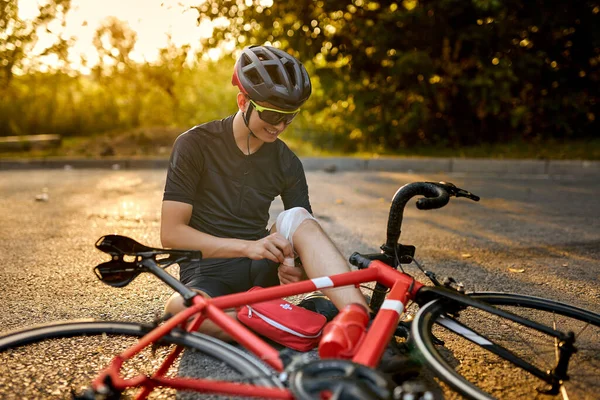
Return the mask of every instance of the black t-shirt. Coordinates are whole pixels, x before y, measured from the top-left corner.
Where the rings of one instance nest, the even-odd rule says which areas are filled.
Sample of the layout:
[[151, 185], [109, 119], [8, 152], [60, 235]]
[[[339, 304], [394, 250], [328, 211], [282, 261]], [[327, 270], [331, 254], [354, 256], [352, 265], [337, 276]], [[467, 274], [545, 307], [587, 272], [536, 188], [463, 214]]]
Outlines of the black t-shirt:
[[277, 195], [281, 195], [285, 208], [302, 207], [312, 213], [308, 193], [308, 189], [302, 164], [295, 154], [279, 139], [272, 143], [264, 143], [257, 152], [248, 156], [241, 151], [236, 144], [233, 134], [233, 115], [222, 120], [214, 121], [197, 126], [182, 134], [176, 139], [170, 160], [163, 200], [169, 200], [192, 204], [193, 210], [189, 225], [198, 230], [217, 237], [256, 240], [266, 236], [270, 205]]

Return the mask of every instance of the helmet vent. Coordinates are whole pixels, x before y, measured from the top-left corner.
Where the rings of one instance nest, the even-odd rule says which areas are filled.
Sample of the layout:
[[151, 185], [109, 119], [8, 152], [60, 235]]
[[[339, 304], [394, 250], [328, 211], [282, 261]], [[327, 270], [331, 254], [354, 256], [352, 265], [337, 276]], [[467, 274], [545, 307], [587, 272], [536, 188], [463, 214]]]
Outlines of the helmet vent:
[[289, 63], [285, 63], [284, 66], [287, 73], [290, 78], [291, 82], [292, 85], [296, 86], [297, 84], [296, 75], [295, 71], [294, 66]]
[[257, 71], [254, 69], [252, 69], [248, 71], [247, 70], [246, 75], [247, 79], [252, 82], [252, 83], [257, 85], [261, 83], [263, 83], [261, 78]]
[[267, 71], [267, 72], [275, 84], [278, 85], [284, 84], [284, 83], [281, 78], [281, 75], [279, 69], [276, 65], [268, 65], [264, 67]]
[[238, 61], [240, 62], [242, 66], [246, 66], [252, 63], [252, 61], [248, 55], [244, 54], [242, 54], [241, 59]]

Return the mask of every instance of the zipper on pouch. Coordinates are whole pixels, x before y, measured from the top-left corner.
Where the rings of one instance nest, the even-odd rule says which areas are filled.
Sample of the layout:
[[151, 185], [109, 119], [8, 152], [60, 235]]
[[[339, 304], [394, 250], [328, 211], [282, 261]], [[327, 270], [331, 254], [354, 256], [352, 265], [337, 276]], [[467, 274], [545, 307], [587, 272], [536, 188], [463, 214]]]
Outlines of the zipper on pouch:
[[252, 318], [252, 314], [257, 316], [268, 324], [293, 335], [304, 338], [311, 338], [309, 339], [317, 338], [321, 335], [321, 331], [315, 335], [305, 335], [295, 331], [281, 324], [262, 314], [248, 306], [248, 318]]

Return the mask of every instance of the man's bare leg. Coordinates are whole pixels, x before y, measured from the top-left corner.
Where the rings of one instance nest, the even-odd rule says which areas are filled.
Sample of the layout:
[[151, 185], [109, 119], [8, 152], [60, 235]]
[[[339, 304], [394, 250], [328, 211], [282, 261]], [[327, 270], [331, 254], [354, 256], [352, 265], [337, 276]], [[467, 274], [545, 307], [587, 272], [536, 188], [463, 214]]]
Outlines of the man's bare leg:
[[[294, 249], [299, 255], [306, 273], [309, 278], [333, 275], [351, 271], [344, 257], [321, 227], [317, 221], [311, 220], [305, 220], [298, 227], [293, 236]], [[352, 303], [357, 303], [363, 305], [369, 309], [363, 294], [359, 289], [353, 286], [340, 287], [342, 288], [326, 289], [322, 291], [327, 295], [338, 309], [342, 308], [346, 305]]]
[[[221, 340], [230, 342], [234, 340], [219, 327], [210, 320], [204, 320], [202, 323], [198, 331]], [[178, 293], [174, 293], [167, 301], [165, 308], [165, 312], [174, 315], [186, 308], [182, 296]], [[237, 319], [235, 311], [226, 312], [231, 318]], [[204, 297], [211, 298], [207, 294], [199, 290], [194, 290], [199, 293]]]

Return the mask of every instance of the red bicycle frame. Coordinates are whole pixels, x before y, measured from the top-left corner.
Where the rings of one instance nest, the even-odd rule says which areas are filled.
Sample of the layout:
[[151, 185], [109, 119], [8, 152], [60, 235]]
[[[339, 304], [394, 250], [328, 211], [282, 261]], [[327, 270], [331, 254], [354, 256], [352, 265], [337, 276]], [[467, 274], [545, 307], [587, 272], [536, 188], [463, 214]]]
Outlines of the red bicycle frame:
[[215, 380], [193, 378], [170, 378], [165, 375], [183, 349], [180, 345], [174, 349], [151, 377], [141, 375], [127, 379], [120, 377], [120, 371], [122, 364], [179, 326], [184, 326], [187, 331], [196, 331], [206, 319], [210, 320], [244, 347], [273, 368], [276, 372], [283, 372], [285, 367], [278, 351], [261, 339], [246, 327], [222, 311], [254, 303], [311, 292], [315, 290], [353, 285], [357, 286], [362, 283], [375, 281], [391, 289], [355, 354], [352, 361], [372, 368], [376, 367], [397, 326], [400, 317], [406, 304], [414, 298], [423, 285], [410, 276], [394, 269], [380, 261], [372, 261], [367, 268], [331, 276], [312, 279], [290, 284], [272, 287], [255, 292], [247, 292], [228, 295], [207, 299], [199, 295], [192, 299], [193, 304], [150, 332], [140, 339], [138, 343], [114, 358], [109, 365], [92, 383], [92, 388], [101, 393], [106, 390], [105, 383], [108, 377], [114, 389], [120, 391], [133, 387], [142, 387], [135, 399], [145, 399], [155, 387], [168, 387], [181, 390], [189, 390], [219, 394], [281, 399], [293, 399], [292, 393], [287, 389], [266, 387], [249, 384]]

